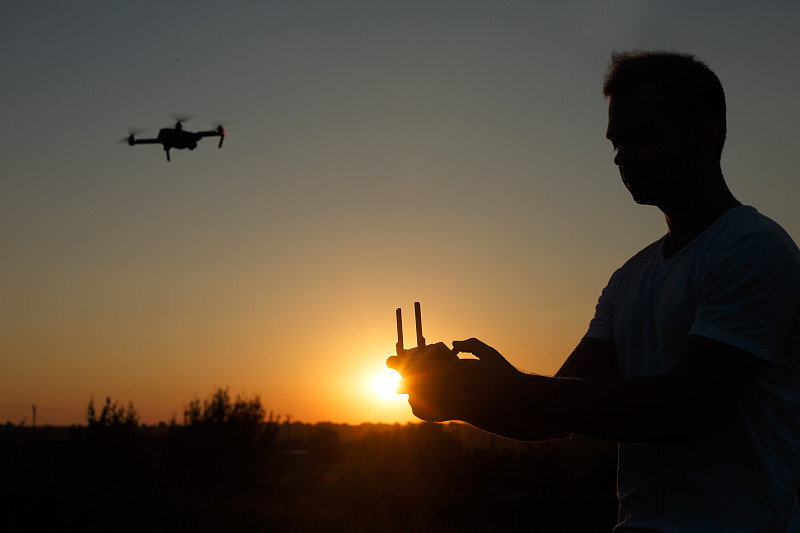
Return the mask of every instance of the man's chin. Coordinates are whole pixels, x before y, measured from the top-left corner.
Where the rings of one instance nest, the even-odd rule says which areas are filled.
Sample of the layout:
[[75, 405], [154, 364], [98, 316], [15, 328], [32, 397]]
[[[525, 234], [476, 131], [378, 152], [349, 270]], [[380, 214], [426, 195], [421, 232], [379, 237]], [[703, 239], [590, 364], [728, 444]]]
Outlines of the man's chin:
[[635, 181], [637, 180], [626, 179], [623, 177], [622, 181], [636, 203], [642, 205], [652, 205], [651, 191], [648, 191], [646, 187], [642, 187], [640, 182]]
[[629, 192], [631, 195], [634, 202], [640, 205], [657, 205], [656, 198], [651, 194], [646, 191], [639, 190], [628, 187]]
[[641, 205], [655, 205], [655, 202], [649, 199], [645, 198], [641, 198], [634, 196], [633, 195], [633, 199], [636, 204]]

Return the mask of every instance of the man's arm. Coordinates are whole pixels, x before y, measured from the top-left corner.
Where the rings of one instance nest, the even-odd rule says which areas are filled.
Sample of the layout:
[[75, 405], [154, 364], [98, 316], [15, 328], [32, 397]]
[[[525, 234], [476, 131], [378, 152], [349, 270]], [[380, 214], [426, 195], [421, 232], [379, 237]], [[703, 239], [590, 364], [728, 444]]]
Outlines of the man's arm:
[[570, 355], [555, 375], [555, 377], [563, 377], [603, 381], [615, 380], [619, 378], [619, 374], [616, 350], [612, 342], [594, 338], [584, 337]]
[[539, 376], [525, 376], [518, 386], [526, 395], [518, 407], [528, 410], [522, 415], [563, 430], [612, 441], [636, 443], [687, 442], [699, 441], [712, 427], [723, 411], [731, 407], [743, 394], [765, 362], [754, 355], [737, 348], [706, 337], [690, 336], [679, 367], [674, 374], [661, 375], [613, 380], [592, 380], [568, 377], [547, 378]]
[[[603, 340], [585, 337], [580, 342], [554, 376], [604, 381], [618, 378], [618, 367], [615, 348], [613, 343]], [[519, 440], [532, 441], [558, 439], [569, 436], [572, 432], [534, 421], [530, 419], [487, 419], [465, 420], [470, 424], [485, 431], [504, 437]]]
[[[731, 407], [754, 379], [764, 362], [745, 351], [706, 337], [689, 336], [680, 367], [672, 374], [622, 379], [615, 379], [610, 356], [613, 352], [613, 343], [584, 338], [555, 378], [519, 373], [496, 351], [475, 339], [454, 343], [459, 351], [474, 353], [480, 360], [460, 359], [428, 364], [410, 379], [406, 386], [414, 413], [426, 420], [464, 420], [492, 432], [515, 438], [556, 438], [574, 433], [620, 442], [642, 443], [696, 441], [702, 438], [725, 409]], [[521, 421], [528, 421], [528, 430], [521, 431]]]

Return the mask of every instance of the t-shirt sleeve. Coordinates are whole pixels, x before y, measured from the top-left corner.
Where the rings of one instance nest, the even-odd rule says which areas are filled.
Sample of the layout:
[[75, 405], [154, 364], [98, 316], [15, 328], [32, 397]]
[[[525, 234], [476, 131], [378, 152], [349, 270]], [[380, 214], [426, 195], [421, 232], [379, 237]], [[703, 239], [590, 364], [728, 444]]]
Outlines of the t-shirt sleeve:
[[619, 275], [619, 270], [611, 278], [609, 282], [602, 292], [598, 300], [595, 310], [595, 314], [590, 322], [588, 330], [583, 337], [593, 338], [607, 341], [614, 342], [614, 318], [613, 307], [614, 295]]
[[690, 334], [708, 337], [742, 349], [769, 362], [776, 361], [792, 327], [800, 294], [800, 269], [795, 251], [777, 235], [767, 232], [753, 232], [739, 236], [732, 245], [730, 251], [712, 265], [698, 288], [698, 305]]

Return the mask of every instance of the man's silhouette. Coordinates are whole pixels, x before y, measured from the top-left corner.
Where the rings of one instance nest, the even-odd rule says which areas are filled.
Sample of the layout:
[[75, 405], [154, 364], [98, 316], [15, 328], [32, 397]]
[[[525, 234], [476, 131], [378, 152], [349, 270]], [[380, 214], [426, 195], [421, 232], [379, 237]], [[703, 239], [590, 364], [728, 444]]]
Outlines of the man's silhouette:
[[[726, 131], [724, 92], [716, 75], [693, 56], [671, 53], [633, 52], [613, 55], [603, 90], [609, 101], [608, 135], [622, 180], [636, 203], [658, 206], [666, 218], [668, 234], [634, 256], [612, 275], [601, 295], [587, 332], [554, 377], [520, 373], [495, 350], [477, 339], [454, 342], [451, 354], [442, 343], [429, 347], [427, 356], [409, 361], [393, 356], [387, 364], [403, 373], [403, 388], [416, 415], [428, 421], [462, 420], [493, 433], [528, 440], [558, 438], [575, 433], [619, 442], [618, 491], [620, 503], [618, 532], [800, 532], [800, 514], [796, 497], [800, 474], [800, 250], [775, 222], [737, 201], [727, 187], [719, 164]], [[478, 359], [458, 359], [458, 352], [473, 353]]]

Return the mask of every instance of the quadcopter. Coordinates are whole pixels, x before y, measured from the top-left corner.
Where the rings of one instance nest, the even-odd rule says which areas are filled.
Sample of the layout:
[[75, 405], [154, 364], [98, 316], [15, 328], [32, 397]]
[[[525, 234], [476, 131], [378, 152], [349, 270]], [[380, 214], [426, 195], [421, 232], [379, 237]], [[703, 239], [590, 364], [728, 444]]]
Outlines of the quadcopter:
[[188, 131], [183, 129], [182, 124], [188, 118], [178, 118], [174, 127], [170, 128], [169, 127], [160, 129], [157, 138], [141, 139], [135, 138], [136, 132], [131, 131], [128, 137], [120, 142], [126, 142], [131, 146], [138, 144], [162, 144], [166, 154], [167, 161], [171, 161], [170, 156], [170, 148], [194, 150], [197, 146], [198, 141], [205, 137], [220, 136], [218, 147], [221, 149], [226, 133], [222, 125], [217, 125], [217, 129], [194, 132]]

